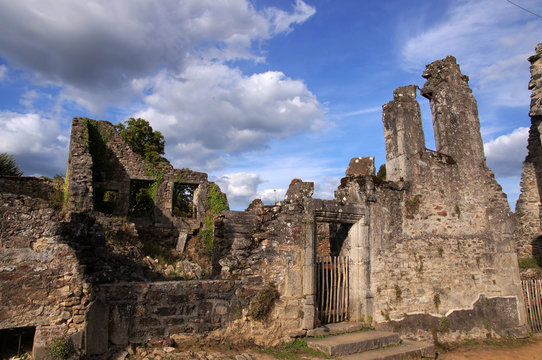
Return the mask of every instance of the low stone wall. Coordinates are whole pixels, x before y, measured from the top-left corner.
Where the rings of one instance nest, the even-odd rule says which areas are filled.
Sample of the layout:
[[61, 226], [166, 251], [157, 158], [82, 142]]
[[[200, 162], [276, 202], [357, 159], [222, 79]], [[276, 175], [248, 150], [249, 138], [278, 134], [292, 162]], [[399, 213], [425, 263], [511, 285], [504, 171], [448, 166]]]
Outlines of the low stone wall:
[[[63, 183], [58, 181], [33, 177], [0, 176], [0, 193], [6, 193], [24, 195], [31, 196], [29, 197], [43, 199], [49, 201], [53, 201], [60, 191], [61, 192]], [[58, 200], [62, 200], [61, 194]]]
[[89, 314], [88, 319], [89, 326], [96, 331], [87, 332], [88, 344], [108, 342], [113, 345], [124, 345], [130, 343], [138, 343], [155, 336], [167, 336], [183, 333], [204, 333], [225, 327], [228, 322], [241, 316], [242, 303], [237, 300], [236, 290], [239, 286], [238, 282], [226, 280], [207, 280], [197, 281], [188, 281], [118, 284], [99, 285], [96, 289], [96, 298], [102, 309], [108, 313], [108, 317], [103, 317], [101, 313], [96, 315]]

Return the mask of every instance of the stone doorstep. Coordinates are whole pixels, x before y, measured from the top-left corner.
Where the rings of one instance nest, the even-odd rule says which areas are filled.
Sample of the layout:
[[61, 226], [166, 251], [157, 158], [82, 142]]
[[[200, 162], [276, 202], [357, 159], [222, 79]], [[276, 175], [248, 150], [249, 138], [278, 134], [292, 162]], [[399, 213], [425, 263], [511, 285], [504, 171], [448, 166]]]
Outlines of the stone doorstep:
[[338, 323], [332, 323], [313, 329], [307, 330], [307, 337], [311, 337], [329, 335], [343, 334], [349, 332], [353, 332], [361, 330], [364, 326], [359, 322], [340, 322]]
[[423, 356], [427, 356], [431, 358], [436, 358], [435, 349], [433, 344], [426, 342], [418, 342], [405, 340], [401, 345], [378, 349], [373, 350], [361, 353], [353, 354], [345, 356], [341, 356], [339, 360], [410, 360], [419, 359]]
[[399, 334], [390, 332], [378, 331], [372, 331], [368, 331], [345, 334], [323, 338], [317, 338], [307, 339], [307, 343], [308, 347], [321, 351], [331, 356], [336, 356], [353, 354], [371, 350], [391, 345], [397, 345], [401, 342]]

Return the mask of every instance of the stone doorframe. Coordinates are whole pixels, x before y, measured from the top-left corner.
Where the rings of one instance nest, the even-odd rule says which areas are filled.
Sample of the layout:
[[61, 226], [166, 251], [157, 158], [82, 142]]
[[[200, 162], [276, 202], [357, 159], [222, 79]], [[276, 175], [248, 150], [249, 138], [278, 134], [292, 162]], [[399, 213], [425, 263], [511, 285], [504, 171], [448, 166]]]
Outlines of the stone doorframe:
[[305, 241], [303, 265], [303, 311], [304, 315], [302, 325], [303, 329], [314, 329], [316, 322], [317, 292], [316, 279], [316, 255], [317, 235], [316, 226], [317, 222], [352, 224], [348, 234], [350, 240], [349, 265], [350, 269], [349, 284], [349, 315], [350, 321], [359, 321], [364, 317], [372, 316], [372, 295], [370, 291], [370, 248], [369, 235], [368, 208], [359, 204], [339, 205], [334, 201], [322, 201], [321, 208], [313, 210], [312, 216], [308, 215], [304, 218], [305, 230]]

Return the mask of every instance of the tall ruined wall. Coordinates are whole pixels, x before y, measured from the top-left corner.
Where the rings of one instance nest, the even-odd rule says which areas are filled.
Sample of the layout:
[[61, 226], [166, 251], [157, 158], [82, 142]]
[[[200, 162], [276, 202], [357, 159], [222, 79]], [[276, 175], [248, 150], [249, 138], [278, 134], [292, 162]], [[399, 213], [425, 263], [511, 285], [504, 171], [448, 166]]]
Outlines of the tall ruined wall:
[[[373, 299], [373, 318], [382, 326], [423, 337], [429, 337], [437, 331], [441, 338], [460, 336], [484, 337], [488, 333], [504, 335], [525, 324], [525, 320], [514, 241], [515, 223], [502, 190], [485, 164], [475, 102], [467, 83], [468, 78], [461, 74], [453, 56], [428, 65], [423, 75], [428, 80], [422, 91], [430, 100], [433, 113], [438, 152], [422, 152], [408, 162], [410, 181], [400, 187], [379, 185], [374, 189], [376, 201], [370, 205], [370, 260], [371, 264], [370, 295]], [[404, 116], [404, 111], [396, 106], [384, 106], [383, 122]], [[410, 113], [415, 119], [410, 122], [418, 123], [416, 111]], [[395, 149], [386, 142], [387, 151]], [[415, 102], [415, 97], [410, 97], [408, 101]]]
[[93, 210], [94, 206], [93, 191], [93, 176], [92, 172], [93, 162], [89, 150], [89, 136], [87, 126], [83, 118], [73, 118], [71, 133], [66, 178], [68, 196], [66, 206], [69, 211], [86, 211]]
[[[430, 99], [435, 137], [436, 150], [450, 156], [457, 161], [462, 163], [465, 170], [484, 165], [485, 161], [476, 101], [468, 84], [469, 77], [462, 74], [453, 56], [449, 56], [444, 59], [435, 61], [428, 65], [422, 76], [427, 80], [422, 89], [422, 94]], [[467, 166], [467, 162], [471, 162], [471, 166]]]
[[541, 141], [542, 121], [542, 44], [538, 44], [535, 50], [535, 54], [529, 58], [530, 63], [531, 79], [529, 83], [529, 89], [532, 91], [531, 96], [531, 105], [529, 114], [531, 118], [531, 124], [527, 146], [528, 154], [523, 164], [523, 170], [521, 184], [521, 192], [518, 200], [516, 204], [516, 217], [518, 222], [517, 243], [517, 247], [518, 255], [522, 258], [536, 257], [538, 258], [542, 257], [542, 232], [541, 213], [542, 191], [542, 145]]
[[414, 157], [425, 151], [425, 140], [423, 132], [420, 107], [416, 99], [417, 86], [413, 85], [397, 88], [393, 93], [394, 99], [387, 104], [383, 106], [383, 112], [384, 134], [386, 146], [386, 176], [389, 181], [410, 181], [413, 176], [411, 163], [414, 161]]

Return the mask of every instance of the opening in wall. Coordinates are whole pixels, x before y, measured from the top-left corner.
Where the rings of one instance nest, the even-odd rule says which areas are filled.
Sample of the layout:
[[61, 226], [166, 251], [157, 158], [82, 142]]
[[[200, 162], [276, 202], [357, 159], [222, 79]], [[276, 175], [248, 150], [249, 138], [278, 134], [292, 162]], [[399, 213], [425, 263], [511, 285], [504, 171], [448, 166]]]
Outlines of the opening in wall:
[[193, 184], [188, 184], [179, 182], [175, 182], [173, 189], [173, 200], [172, 215], [181, 217], [190, 218], [194, 217], [194, 207], [193, 203], [194, 193], [198, 186], [199, 185]]
[[0, 330], [0, 359], [8, 359], [31, 353], [32, 350], [35, 332], [35, 327], [22, 327], [20, 328], [13, 328]]
[[112, 189], [105, 189], [102, 187], [96, 187], [94, 195], [94, 201], [95, 209], [106, 214], [110, 215], [114, 213], [117, 203], [119, 194], [118, 190]]
[[155, 194], [152, 193], [152, 189], [153, 181], [145, 180], [134, 180], [130, 180], [130, 185], [129, 206], [128, 215], [138, 217], [149, 216], [153, 216], [154, 206], [154, 198]]

